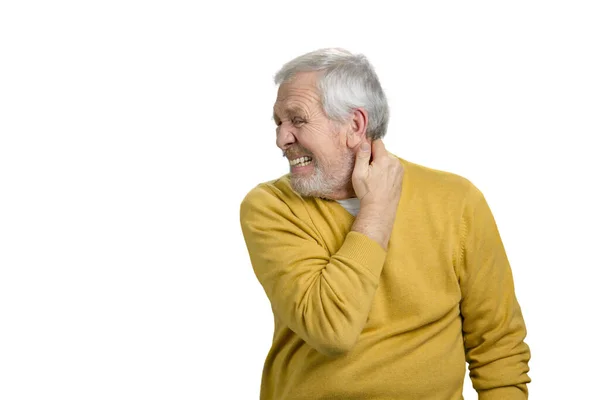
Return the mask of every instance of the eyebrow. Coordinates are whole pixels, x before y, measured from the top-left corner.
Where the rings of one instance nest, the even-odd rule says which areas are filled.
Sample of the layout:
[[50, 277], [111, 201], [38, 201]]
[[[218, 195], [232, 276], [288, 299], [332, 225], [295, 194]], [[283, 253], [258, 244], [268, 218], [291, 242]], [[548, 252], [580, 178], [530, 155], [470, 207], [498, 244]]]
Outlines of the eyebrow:
[[[300, 114], [304, 112], [303, 111], [300, 107], [294, 106], [286, 108], [283, 110], [284, 114], [289, 114], [296, 113]], [[275, 121], [279, 120], [278, 119], [278, 117], [276, 114], [274, 110], [273, 111], [272, 119]]]

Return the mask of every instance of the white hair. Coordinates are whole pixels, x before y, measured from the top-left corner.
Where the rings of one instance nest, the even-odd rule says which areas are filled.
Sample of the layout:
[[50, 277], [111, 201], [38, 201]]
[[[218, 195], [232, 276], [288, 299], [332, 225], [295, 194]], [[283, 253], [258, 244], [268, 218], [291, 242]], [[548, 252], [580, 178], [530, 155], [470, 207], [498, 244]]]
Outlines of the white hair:
[[332, 120], [339, 122], [345, 121], [355, 108], [362, 107], [368, 112], [368, 120], [366, 135], [373, 140], [380, 139], [386, 134], [389, 117], [389, 109], [386, 97], [378, 78], [372, 66], [363, 54], [353, 54], [345, 49], [337, 48], [324, 48], [300, 56], [284, 64], [274, 77], [274, 81], [278, 85], [293, 78], [298, 72], [323, 71], [318, 82], [318, 87], [324, 112]]

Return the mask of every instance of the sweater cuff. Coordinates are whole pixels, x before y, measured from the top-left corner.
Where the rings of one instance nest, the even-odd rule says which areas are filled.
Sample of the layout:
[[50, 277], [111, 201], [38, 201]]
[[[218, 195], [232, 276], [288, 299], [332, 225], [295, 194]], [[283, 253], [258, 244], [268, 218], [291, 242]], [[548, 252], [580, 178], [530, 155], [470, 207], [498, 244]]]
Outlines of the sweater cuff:
[[517, 387], [513, 386], [506, 387], [502, 387], [488, 390], [479, 391], [478, 396], [479, 400], [524, 400], [528, 399], [528, 394], [525, 393]]
[[379, 277], [383, 268], [387, 253], [376, 241], [361, 233], [354, 231], [349, 231], [344, 242], [336, 254], [337, 256], [354, 260], [367, 269], [376, 277]]

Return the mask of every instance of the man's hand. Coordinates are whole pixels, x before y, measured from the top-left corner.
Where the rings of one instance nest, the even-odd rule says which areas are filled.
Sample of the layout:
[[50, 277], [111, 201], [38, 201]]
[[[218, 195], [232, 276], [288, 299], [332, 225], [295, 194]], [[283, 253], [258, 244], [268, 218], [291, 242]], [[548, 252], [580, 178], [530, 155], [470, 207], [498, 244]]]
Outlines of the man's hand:
[[372, 144], [373, 161], [369, 163], [371, 156], [371, 147], [366, 142], [367, 148], [361, 147], [358, 152], [352, 178], [353, 186], [357, 197], [360, 201], [360, 210], [353, 225], [352, 230], [362, 233], [376, 241], [386, 250], [392, 230], [401, 193], [404, 170], [400, 161], [386, 150], [381, 140], [375, 140]]
[[[400, 161], [386, 150], [382, 140], [379, 139], [372, 142], [371, 146], [366, 142], [362, 144], [356, 156], [356, 161], [352, 177], [352, 181], [355, 193], [360, 202], [361, 208], [366, 207], [376, 207], [382, 210], [393, 209], [397, 207], [400, 198], [403, 173], [404, 172]], [[371, 148], [372, 146], [373, 161], [369, 163], [371, 155]]]

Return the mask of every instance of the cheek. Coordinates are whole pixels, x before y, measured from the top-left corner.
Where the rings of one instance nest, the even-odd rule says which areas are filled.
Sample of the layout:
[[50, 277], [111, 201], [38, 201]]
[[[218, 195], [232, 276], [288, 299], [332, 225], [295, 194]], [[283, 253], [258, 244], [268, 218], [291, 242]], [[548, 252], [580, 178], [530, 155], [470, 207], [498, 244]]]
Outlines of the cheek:
[[299, 147], [309, 153], [313, 158], [315, 165], [319, 165], [325, 167], [336, 164], [342, 158], [345, 147], [345, 141], [343, 144], [339, 133], [332, 129], [331, 123], [310, 123], [300, 128], [298, 133], [299, 143]]
[[323, 149], [327, 148], [330, 144], [330, 138], [328, 138], [325, 130], [313, 125], [301, 127], [298, 131], [298, 145], [305, 150], [314, 155], [318, 155], [323, 152]]

